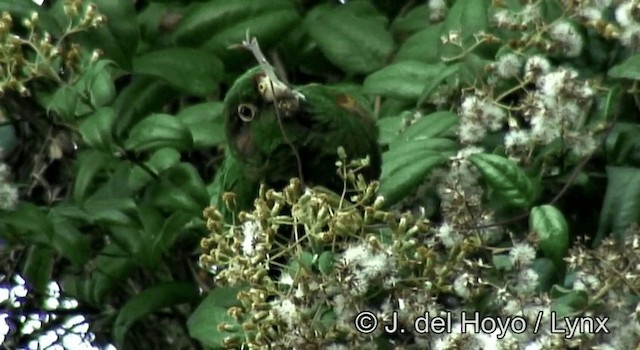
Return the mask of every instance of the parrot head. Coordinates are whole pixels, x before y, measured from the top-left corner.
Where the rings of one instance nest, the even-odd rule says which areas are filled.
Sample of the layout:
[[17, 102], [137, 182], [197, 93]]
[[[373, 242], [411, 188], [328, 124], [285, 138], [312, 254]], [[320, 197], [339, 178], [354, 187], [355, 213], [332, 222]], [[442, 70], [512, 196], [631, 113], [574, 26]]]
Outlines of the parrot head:
[[232, 154], [242, 161], [252, 163], [256, 166], [260, 166], [267, 156], [272, 154], [282, 138], [282, 131], [279, 127], [280, 123], [285, 122], [290, 119], [302, 108], [301, 104], [304, 103], [304, 96], [280, 81], [272, 81], [259, 65], [251, 69], [238, 78], [228, 91], [224, 100], [225, 131], [229, 146]]

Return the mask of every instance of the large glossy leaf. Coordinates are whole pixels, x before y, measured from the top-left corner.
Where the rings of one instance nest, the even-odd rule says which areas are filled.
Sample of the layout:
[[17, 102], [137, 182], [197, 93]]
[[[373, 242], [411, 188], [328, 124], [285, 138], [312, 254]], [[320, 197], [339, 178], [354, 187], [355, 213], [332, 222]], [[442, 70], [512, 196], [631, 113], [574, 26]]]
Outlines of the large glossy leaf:
[[164, 105], [172, 101], [179, 95], [178, 91], [162, 80], [155, 78], [144, 76], [134, 76], [130, 84], [119, 93], [113, 105], [118, 117], [114, 129], [114, 135], [120, 137], [138, 122], [152, 112], [159, 112]]
[[209, 200], [207, 190], [200, 176], [195, 168], [190, 163], [179, 163], [166, 171], [160, 175], [159, 181], [154, 182], [148, 189], [148, 193], [155, 204], [163, 208], [176, 211], [183, 210], [198, 213], [207, 205]]
[[403, 43], [395, 57], [394, 61], [417, 61], [427, 63], [436, 63], [440, 62], [440, 56], [439, 49], [441, 41], [441, 24], [437, 24], [428, 27], [414, 34]]
[[[245, 37], [247, 30], [258, 39], [263, 50], [279, 40], [299, 20], [299, 16], [291, 1], [283, 0], [264, 1], [242, 0], [231, 1], [221, 0], [215, 0], [192, 5], [172, 33], [172, 40], [181, 45], [195, 47], [205, 47], [222, 58], [228, 58], [233, 51], [228, 50], [228, 46], [240, 44]], [[247, 54], [247, 58], [252, 57]], [[231, 63], [232, 61], [224, 60]]]
[[136, 164], [131, 171], [129, 178], [129, 184], [134, 191], [136, 191], [147, 185], [156, 176], [160, 175], [165, 170], [171, 167], [179, 162], [181, 157], [179, 152], [172, 148], [161, 148], [154, 152], [149, 160], [143, 163], [144, 167]]
[[147, 315], [165, 308], [187, 303], [192, 303], [197, 301], [199, 293], [195, 285], [191, 283], [181, 282], [169, 282], [158, 284], [146, 289], [129, 299], [125, 305], [120, 309], [114, 323], [113, 333], [116, 344], [122, 345], [129, 329], [137, 322]]
[[178, 113], [176, 117], [184, 123], [189, 129], [192, 135], [195, 148], [208, 148], [213, 147], [225, 141], [223, 113], [223, 106], [221, 102], [215, 101], [213, 102], [206, 102], [187, 107]]
[[167, 147], [183, 150], [191, 147], [193, 142], [191, 134], [189, 130], [185, 124], [174, 116], [166, 114], [154, 114], [144, 119], [133, 127], [128, 138], [125, 142], [126, 149], [139, 152]]
[[67, 275], [63, 281], [63, 288], [69, 295], [86, 302], [96, 307], [103, 307], [105, 299], [110, 292], [117, 288], [121, 287], [120, 283], [128, 278], [130, 273], [135, 265], [129, 254], [113, 243], [106, 246], [100, 253], [91, 263], [94, 268], [85, 276]]
[[422, 4], [415, 7], [408, 12], [399, 14], [392, 23], [391, 30], [395, 33], [402, 35], [412, 34], [421, 30], [427, 27], [433, 26], [427, 19], [429, 18], [430, 10], [427, 4]]
[[435, 137], [439, 137], [454, 136], [454, 127], [458, 124], [459, 118], [455, 113], [448, 111], [442, 111], [423, 116], [416, 121], [399, 135], [397, 137], [395, 141], [398, 142], [408, 142], [420, 140], [424, 140]]
[[79, 153], [76, 163], [77, 171], [73, 191], [73, 196], [76, 202], [81, 202], [84, 200], [88, 193], [89, 188], [98, 173], [114, 159], [114, 157], [108, 154], [91, 149]]
[[390, 143], [390, 151], [383, 153], [383, 166], [381, 180], [380, 194], [385, 197], [387, 205], [392, 205], [403, 197], [407, 195], [420, 184], [424, 182], [428, 173], [436, 167], [443, 164], [455, 151], [457, 145], [452, 140], [441, 138], [431, 138], [429, 139]]
[[569, 247], [570, 241], [569, 231], [567, 222], [562, 213], [555, 207], [551, 205], [543, 205], [532, 208], [530, 218], [530, 229], [537, 235], [539, 246], [544, 255], [552, 260], [556, 266], [560, 268], [564, 265], [563, 259], [567, 253]]
[[175, 47], [177, 48], [169, 48], [153, 51], [137, 57], [133, 61], [133, 71], [137, 73], [150, 75], [164, 79], [176, 87], [195, 95], [208, 95], [218, 89], [217, 85], [223, 73], [223, 64], [217, 57], [201, 49]]
[[610, 166], [606, 169], [608, 180], [605, 198], [602, 207], [597, 235], [593, 244], [598, 244], [606, 235], [611, 234], [618, 240], [624, 239], [624, 235], [630, 225], [640, 222], [640, 168], [630, 167], [618, 167]]
[[55, 208], [50, 211], [49, 216], [54, 230], [50, 234], [51, 246], [60, 254], [77, 266], [83, 266], [89, 259], [91, 252], [88, 237], [80, 232], [72, 221], [58, 214]]
[[474, 154], [468, 158], [477, 168], [492, 190], [504, 200], [511, 205], [521, 207], [527, 207], [533, 204], [539, 193], [539, 186], [531, 179], [527, 175], [517, 164], [510, 160], [501, 156], [492, 154]]
[[329, 61], [348, 73], [369, 73], [381, 68], [394, 48], [393, 38], [386, 28], [385, 24], [380, 21], [375, 9], [369, 11], [370, 15], [363, 16], [362, 4], [355, 1], [353, 6], [332, 4], [318, 6], [308, 14], [305, 23], [311, 37], [318, 45]]
[[79, 129], [85, 143], [93, 148], [107, 152], [110, 152], [113, 148], [113, 140], [112, 129], [116, 119], [115, 111], [109, 107], [104, 107], [97, 110], [80, 124]]
[[402, 99], [417, 100], [423, 93], [425, 88], [431, 79], [439, 74], [447, 66], [443, 63], [431, 64], [415, 61], [401, 61], [392, 64], [368, 76], [364, 82], [364, 92], [370, 94]]

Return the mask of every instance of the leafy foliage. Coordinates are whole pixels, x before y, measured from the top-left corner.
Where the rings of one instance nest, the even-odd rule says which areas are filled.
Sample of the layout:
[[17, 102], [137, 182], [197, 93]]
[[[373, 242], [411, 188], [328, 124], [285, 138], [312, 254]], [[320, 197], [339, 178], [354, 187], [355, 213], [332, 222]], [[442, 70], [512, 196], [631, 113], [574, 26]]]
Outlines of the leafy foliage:
[[[219, 348], [279, 341], [284, 345], [350, 347], [468, 347], [472, 340], [486, 348], [527, 345], [635, 347], [639, 342], [637, 324], [625, 317], [638, 306], [638, 227], [640, 211], [640, 161], [637, 83], [640, 77], [638, 4], [634, 1], [449, 1], [403, 2], [384, 0], [313, 1], [137, 0], [45, 0], [41, 7], [30, 1], [0, 0], [0, 250], [0, 280], [25, 281], [27, 296], [1, 302], [13, 330], [3, 342], [9, 348], [23, 348], [43, 334], [79, 314], [88, 318], [96, 343], [114, 343], [120, 348], [157, 349]], [[358, 179], [363, 162], [342, 157], [337, 165], [346, 193], [301, 188], [295, 179], [285, 188], [242, 186], [243, 170], [230, 157], [222, 102], [235, 81], [257, 62], [240, 44], [248, 32], [254, 35], [280, 78], [298, 86], [314, 82], [362, 99], [378, 124], [383, 151], [380, 181]], [[400, 308], [405, 325], [426, 311], [478, 311], [485, 315], [522, 316], [532, 326], [534, 311], [557, 311], [560, 316], [609, 315], [611, 335], [570, 339], [553, 335], [507, 335], [497, 345], [480, 335], [459, 340], [455, 334], [419, 335], [356, 334], [351, 322], [356, 310], [374, 310], [381, 319]], [[77, 307], [43, 308], [51, 298], [52, 280], [60, 285], [62, 300], [77, 300]], [[40, 330], [30, 334], [21, 316], [50, 315]], [[398, 270], [382, 274], [370, 264], [383, 260]], [[233, 198], [246, 198], [252, 210], [237, 212]], [[303, 345], [292, 326], [309, 331]], [[252, 237], [269, 238], [258, 251]], [[259, 325], [249, 316], [253, 311], [264, 317]], [[330, 172], [337, 164], [323, 164], [320, 170]], [[355, 280], [366, 287], [361, 290], [346, 282]], [[223, 218], [219, 211], [227, 208], [233, 215]]]

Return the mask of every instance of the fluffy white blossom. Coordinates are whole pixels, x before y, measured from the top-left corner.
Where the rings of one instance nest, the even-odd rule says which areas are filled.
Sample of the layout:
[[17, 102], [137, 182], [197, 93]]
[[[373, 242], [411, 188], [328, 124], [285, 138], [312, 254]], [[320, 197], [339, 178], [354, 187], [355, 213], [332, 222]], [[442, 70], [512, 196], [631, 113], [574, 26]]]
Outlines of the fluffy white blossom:
[[550, 30], [549, 34], [552, 39], [559, 44], [561, 49], [565, 56], [570, 57], [576, 57], [580, 55], [584, 45], [584, 41], [581, 35], [572, 24], [566, 21], [555, 24]]

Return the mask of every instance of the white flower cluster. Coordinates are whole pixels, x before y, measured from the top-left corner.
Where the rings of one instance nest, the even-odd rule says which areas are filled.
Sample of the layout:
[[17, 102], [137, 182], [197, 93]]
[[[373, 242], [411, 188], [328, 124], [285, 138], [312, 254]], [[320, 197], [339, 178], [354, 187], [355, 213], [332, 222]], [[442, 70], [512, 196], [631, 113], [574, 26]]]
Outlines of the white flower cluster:
[[15, 185], [9, 182], [10, 170], [9, 166], [4, 163], [0, 163], [0, 210], [13, 210], [16, 206], [18, 202], [18, 191]]
[[585, 129], [585, 123], [594, 95], [594, 91], [589, 82], [579, 80], [577, 71], [566, 68], [550, 69], [548, 61], [542, 57], [534, 56], [528, 60], [536, 63], [527, 62], [525, 66], [525, 76], [529, 76], [536, 84], [536, 90], [528, 94], [522, 105], [525, 117], [529, 118], [530, 129], [524, 129], [514, 128], [505, 135], [505, 146], [509, 151], [521, 147], [528, 150], [532, 146], [547, 145], [561, 138], [568, 149], [578, 156], [585, 156], [591, 154], [596, 148], [597, 142], [591, 133]]
[[633, 49], [640, 47], [640, 2], [637, 0], [628, 0], [623, 2], [616, 8], [615, 17], [620, 27], [620, 34], [619, 39], [622, 44]]

